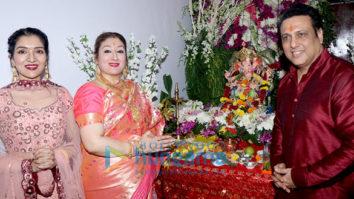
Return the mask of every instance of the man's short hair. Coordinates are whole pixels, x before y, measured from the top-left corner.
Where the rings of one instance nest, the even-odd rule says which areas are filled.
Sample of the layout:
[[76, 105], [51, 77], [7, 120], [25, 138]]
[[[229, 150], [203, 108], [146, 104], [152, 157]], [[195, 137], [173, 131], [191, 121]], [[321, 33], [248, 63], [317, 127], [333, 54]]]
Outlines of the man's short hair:
[[285, 20], [292, 17], [297, 16], [308, 16], [310, 17], [312, 22], [312, 26], [315, 32], [316, 37], [317, 36], [317, 32], [319, 29], [323, 29], [323, 20], [318, 10], [308, 5], [300, 3], [293, 6], [286, 10], [279, 16], [279, 20], [277, 26], [279, 35], [281, 34], [280, 29], [281, 25], [283, 22]]

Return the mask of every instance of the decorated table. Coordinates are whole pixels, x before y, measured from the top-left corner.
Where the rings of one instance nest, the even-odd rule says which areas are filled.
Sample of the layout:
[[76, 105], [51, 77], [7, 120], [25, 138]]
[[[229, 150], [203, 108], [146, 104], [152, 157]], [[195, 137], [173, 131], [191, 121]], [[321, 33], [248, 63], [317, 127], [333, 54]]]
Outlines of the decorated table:
[[[246, 48], [244, 44], [242, 49], [234, 54], [230, 62], [232, 66], [225, 72], [226, 84], [224, 90], [224, 95], [219, 99], [220, 103], [216, 105], [195, 100], [184, 101], [179, 98], [177, 84], [174, 98], [166, 97], [159, 105], [159, 109], [167, 122], [164, 130], [165, 134], [176, 136], [180, 142], [166, 161], [155, 184], [155, 189], [159, 198], [274, 198], [274, 193], [270, 170], [269, 159], [263, 159], [264, 155], [259, 154], [269, 154], [262, 149], [271, 143], [271, 132], [273, 125], [274, 109], [271, 105], [272, 98], [270, 96], [276, 65], [267, 65], [262, 57], [254, 50]], [[171, 93], [172, 81], [164, 81], [166, 90]], [[240, 142], [236, 147], [235, 141]]]
[[[242, 198], [274, 198], [274, 189], [272, 184], [271, 173], [268, 171], [264, 171], [261, 163], [252, 169], [248, 169], [242, 164], [237, 164], [233, 166], [224, 165], [222, 166], [216, 166], [212, 164], [213, 160], [207, 159], [204, 153], [190, 161], [171, 159], [169, 166], [162, 168], [159, 176], [154, 185], [158, 198]], [[240, 143], [237, 149], [241, 149], [245, 147], [245, 143]], [[262, 150], [263, 146], [253, 146], [257, 152], [257, 150]]]

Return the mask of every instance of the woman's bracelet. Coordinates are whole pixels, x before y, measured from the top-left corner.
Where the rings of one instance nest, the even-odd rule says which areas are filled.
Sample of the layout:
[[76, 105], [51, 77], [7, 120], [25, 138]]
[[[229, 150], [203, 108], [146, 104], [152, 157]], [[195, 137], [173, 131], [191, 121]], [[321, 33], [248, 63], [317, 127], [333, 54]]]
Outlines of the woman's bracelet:
[[133, 149], [132, 144], [131, 142], [128, 142], [129, 146], [129, 151], [127, 155], [128, 158], [132, 158], [133, 154], [132, 153], [132, 147]]
[[129, 144], [129, 153], [126, 155], [130, 158], [131, 158], [140, 154], [140, 153], [144, 153], [144, 149], [143, 149], [142, 145], [139, 140], [134, 141], [128, 142]]
[[132, 142], [134, 153], [133, 151], [134, 156], [136, 156], [142, 153], [144, 153], [144, 150], [143, 145], [142, 145], [140, 140], [136, 140]]

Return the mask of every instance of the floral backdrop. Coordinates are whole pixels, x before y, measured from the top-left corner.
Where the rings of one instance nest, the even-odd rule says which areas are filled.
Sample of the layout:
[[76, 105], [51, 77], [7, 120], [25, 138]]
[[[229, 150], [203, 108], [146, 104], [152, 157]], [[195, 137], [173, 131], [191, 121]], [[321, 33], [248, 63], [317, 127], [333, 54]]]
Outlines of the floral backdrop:
[[219, 104], [219, 99], [223, 95], [223, 91], [226, 80], [223, 76], [224, 72], [230, 68], [229, 61], [234, 51], [241, 49], [243, 42], [248, 47], [257, 51], [257, 53], [263, 56], [264, 64], [271, 64], [279, 60], [279, 50], [277, 44], [277, 26], [276, 28], [277, 17], [283, 10], [294, 4], [301, 3], [306, 3], [319, 9], [324, 18], [324, 23], [325, 45], [328, 46], [334, 40], [334, 35], [331, 28], [334, 22], [334, 16], [327, 1], [323, 0], [284, 0], [282, 1], [274, 0], [190, 0], [186, 8], [187, 14], [191, 19], [192, 27], [189, 31], [180, 26], [180, 31], [185, 41], [185, 49], [180, 59], [186, 62], [186, 69], [187, 93], [189, 98], [193, 100], [199, 100], [205, 103]]
[[285, 71], [281, 69], [280, 57], [281, 51], [278, 47], [277, 24], [277, 17], [284, 10], [297, 3], [306, 3], [319, 9], [324, 18], [325, 45], [329, 46], [334, 38], [333, 32], [330, 27], [335, 20], [327, 1], [321, 0], [308, 1], [304, 0], [286, 0], [282, 1], [274, 0], [190, 0], [185, 9], [186, 13], [190, 17], [192, 24], [190, 31], [179, 25], [180, 32], [185, 41], [185, 49], [180, 59], [186, 62], [187, 93], [189, 100], [184, 102], [177, 108], [173, 102], [167, 103], [163, 101], [159, 107], [167, 120], [166, 133], [187, 138], [194, 137], [199, 134], [205, 137], [216, 136], [222, 139], [230, 139], [242, 140], [259, 145], [270, 143], [274, 116], [276, 88]]

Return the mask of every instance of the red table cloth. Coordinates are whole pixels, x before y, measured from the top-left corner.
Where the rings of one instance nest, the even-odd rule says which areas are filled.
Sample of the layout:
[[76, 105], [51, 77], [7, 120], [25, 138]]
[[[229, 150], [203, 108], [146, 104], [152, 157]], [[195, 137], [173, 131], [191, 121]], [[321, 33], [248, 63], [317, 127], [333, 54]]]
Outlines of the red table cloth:
[[[212, 165], [210, 160], [204, 160], [201, 156], [198, 163], [197, 159], [193, 162], [187, 164], [182, 161], [171, 162], [169, 168], [162, 168], [158, 177], [154, 185], [158, 198], [175, 199], [185, 198], [187, 199], [206, 198], [210, 199], [223, 198], [250, 199], [273, 198], [275, 193], [271, 180], [271, 174], [262, 173], [261, 165], [256, 166], [254, 169], [247, 169], [244, 165], [237, 164], [237, 167], [223, 166], [219, 166], [219, 167]], [[256, 149], [260, 147], [255, 146]]]

